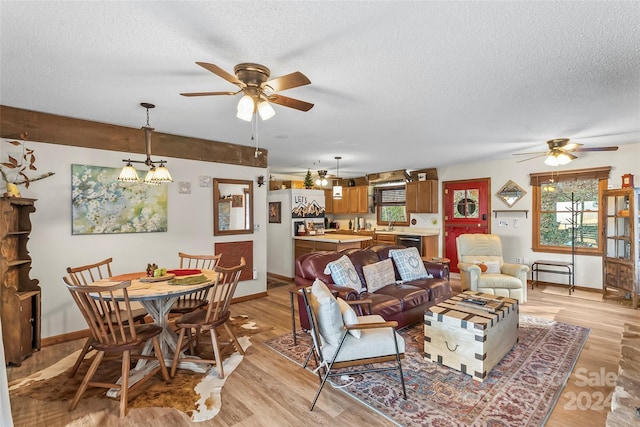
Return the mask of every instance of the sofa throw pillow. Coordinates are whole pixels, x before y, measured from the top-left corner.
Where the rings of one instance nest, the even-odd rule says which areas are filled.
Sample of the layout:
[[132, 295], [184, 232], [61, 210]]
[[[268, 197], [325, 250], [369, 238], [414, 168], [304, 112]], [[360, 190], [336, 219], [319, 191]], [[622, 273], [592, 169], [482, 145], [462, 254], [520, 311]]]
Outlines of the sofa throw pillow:
[[426, 278], [432, 278], [433, 276], [428, 274], [417, 248], [413, 247], [403, 249], [395, 249], [389, 251], [389, 255], [395, 263], [402, 280], [405, 281], [409, 281]]
[[487, 265], [484, 262], [478, 261], [474, 262], [474, 264], [479, 266], [478, 267], [480, 268], [481, 272], [482, 273], [486, 272], [488, 268]]
[[[353, 325], [358, 324], [358, 319], [356, 314], [352, 307], [345, 301], [340, 298], [336, 298], [341, 311], [344, 324], [347, 325]], [[356, 338], [360, 339], [361, 335], [361, 330], [349, 330], [348, 332]]]
[[309, 302], [315, 315], [318, 325], [318, 331], [324, 341], [332, 345], [338, 345], [342, 334], [344, 325], [342, 313], [336, 299], [327, 286], [321, 280], [316, 279], [312, 285], [309, 297]]
[[391, 259], [388, 258], [384, 260], [376, 263], [363, 266], [363, 273], [366, 281], [366, 285], [369, 292], [372, 293], [388, 285], [395, 283], [395, 275]]
[[364, 289], [354, 266], [350, 259], [345, 255], [344, 255], [338, 259], [327, 264], [324, 271], [324, 274], [330, 274], [334, 283], [340, 286], [350, 287], [358, 292], [362, 292]]
[[474, 261], [474, 264], [478, 265], [481, 270], [481, 275], [482, 273], [493, 274], [501, 274], [500, 265], [498, 261]]

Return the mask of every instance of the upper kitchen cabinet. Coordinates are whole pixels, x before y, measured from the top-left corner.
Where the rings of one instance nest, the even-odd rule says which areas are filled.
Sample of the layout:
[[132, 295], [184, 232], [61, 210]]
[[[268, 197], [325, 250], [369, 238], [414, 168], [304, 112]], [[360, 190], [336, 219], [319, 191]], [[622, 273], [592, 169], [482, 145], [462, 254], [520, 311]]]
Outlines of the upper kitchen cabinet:
[[333, 190], [329, 189], [328, 190], [324, 190], [325, 202], [325, 214], [332, 214], [334, 213], [333, 200], [333, 196], [332, 191]]
[[346, 187], [347, 191], [346, 194], [349, 200], [348, 213], [364, 214], [368, 213], [368, 186], [355, 186], [353, 187]]
[[438, 213], [438, 180], [426, 180], [424, 181], [414, 181], [406, 183], [406, 209], [408, 213]]
[[[364, 214], [368, 213], [368, 186], [362, 186], [346, 187], [343, 187], [343, 195], [342, 199], [332, 199], [332, 213], [337, 214]], [[327, 195], [332, 198], [332, 190], [325, 190]]]

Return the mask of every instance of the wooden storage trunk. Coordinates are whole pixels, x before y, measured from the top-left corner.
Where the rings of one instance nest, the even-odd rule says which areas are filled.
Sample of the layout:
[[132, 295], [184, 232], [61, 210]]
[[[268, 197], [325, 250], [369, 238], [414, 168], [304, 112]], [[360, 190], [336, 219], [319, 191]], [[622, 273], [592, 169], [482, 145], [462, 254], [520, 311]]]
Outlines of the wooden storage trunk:
[[[484, 381], [491, 370], [518, 341], [519, 333], [519, 307], [518, 300], [470, 291], [466, 291], [432, 307], [425, 311], [424, 322], [424, 356], [433, 361], [473, 376], [475, 380]], [[503, 301], [504, 305], [494, 313], [478, 308], [463, 306], [457, 303], [464, 298], [472, 296]]]

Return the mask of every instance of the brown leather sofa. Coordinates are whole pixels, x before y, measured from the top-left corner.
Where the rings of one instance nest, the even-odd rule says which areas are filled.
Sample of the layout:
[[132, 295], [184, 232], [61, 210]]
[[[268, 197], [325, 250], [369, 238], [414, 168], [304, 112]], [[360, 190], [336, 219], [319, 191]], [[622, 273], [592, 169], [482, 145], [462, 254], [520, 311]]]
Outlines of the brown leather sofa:
[[[448, 277], [448, 266], [436, 263], [425, 262], [426, 271], [434, 278], [423, 279], [388, 285], [372, 293], [367, 292], [359, 293], [351, 288], [335, 285], [330, 275], [324, 273], [325, 268], [328, 263], [336, 260], [345, 255], [351, 259], [362, 283], [366, 283], [363, 271], [363, 266], [375, 263], [389, 258], [389, 249], [405, 249], [400, 245], [375, 245], [365, 249], [348, 249], [340, 252], [328, 251], [308, 253], [295, 260], [295, 285], [302, 287], [310, 286], [317, 277], [344, 300], [370, 299], [372, 303], [363, 307], [364, 314], [378, 314], [388, 321], [398, 321], [398, 328], [423, 321], [424, 310], [451, 297], [452, 293]], [[309, 324], [304, 311], [300, 309], [300, 321], [303, 329], [309, 329]], [[395, 280], [400, 280], [400, 276], [394, 263]]]

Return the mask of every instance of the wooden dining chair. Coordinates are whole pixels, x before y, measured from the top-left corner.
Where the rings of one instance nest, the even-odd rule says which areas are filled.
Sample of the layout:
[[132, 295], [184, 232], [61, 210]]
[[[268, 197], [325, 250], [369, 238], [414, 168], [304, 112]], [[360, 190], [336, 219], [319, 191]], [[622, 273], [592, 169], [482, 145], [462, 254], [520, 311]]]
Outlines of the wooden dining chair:
[[[108, 278], [112, 276], [111, 266], [112, 258], [108, 258], [96, 263], [75, 267], [68, 267], [66, 270], [69, 275], [71, 282], [74, 286], [86, 286], [99, 280]], [[82, 350], [69, 374], [69, 378], [74, 377], [83, 360], [91, 348], [91, 338], [87, 338]], [[143, 323], [148, 313], [144, 308], [137, 308], [132, 310], [133, 321]], [[122, 307], [115, 305], [110, 312], [123, 311]]]
[[[175, 325], [180, 330], [170, 376], [174, 376], [179, 362], [189, 362], [213, 364], [217, 366], [219, 378], [224, 378], [223, 365], [221, 355], [222, 350], [232, 344], [241, 355], [245, 353], [232, 331], [229, 322], [230, 314], [229, 307], [241, 273], [246, 264], [243, 256], [237, 266], [229, 268], [218, 266], [214, 269], [218, 274], [215, 285], [209, 289], [207, 310], [198, 310], [185, 314], [175, 321]], [[213, 350], [213, 360], [200, 357], [181, 357], [181, 350], [188, 345], [191, 349], [191, 356], [195, 356], [192, 343], [194, 338], [192, 331], [196, 334], [206, 331], [210, 332]], [[230, 340], [222, 346], [219, 340], [218, 328], [224, 328]], [[184, 343], [186, 335], [188, 342]]]
[[[201, 291], [181, 296], [170, 309], [170, 313], [177, 314], [184, 314], [207, 306], [208, 302], [206, 296], [208, 291], [204, 289]], [[219, 263], [222, 255], [192, 255], [179, 252], [180, 264], [180, 269], [214, 270]]]
[[[165, 381], [170, 381], [158, 337], [163, 331], [162, 326], [153, 324], [135, 324], [128, 296], [127, 288], [132, 282], [126, 281], [109, 285], [75, 285], [70, 277], [64, 277], [64, 282], [86, 321], [91, 332], [90, 346], [95, 349], [97, 353], [79, 388], [69, 406], [70, 411], [75, 409], [82, 395], [89, 386], [120, 389], [120, 417], [124, 417], [126, 413], [129, 391], [135, 389], [160, 371]], [[93, 378], [106, 354], [121, 354], [122, 358], [121, 378], [110, 383], [104, 381], [94, 382]], [[130, 367], [132, 359], [158, 360], [158, 366], [146, 372], [142, 378], [133, 385], [129, 384]], [[140, 354], [139, 351], [144, 345], [151, 338], [155, 354], [149, 356]], [[118, 302], [117, 298], [121, 300], [123, 310], [111, 311]]]

